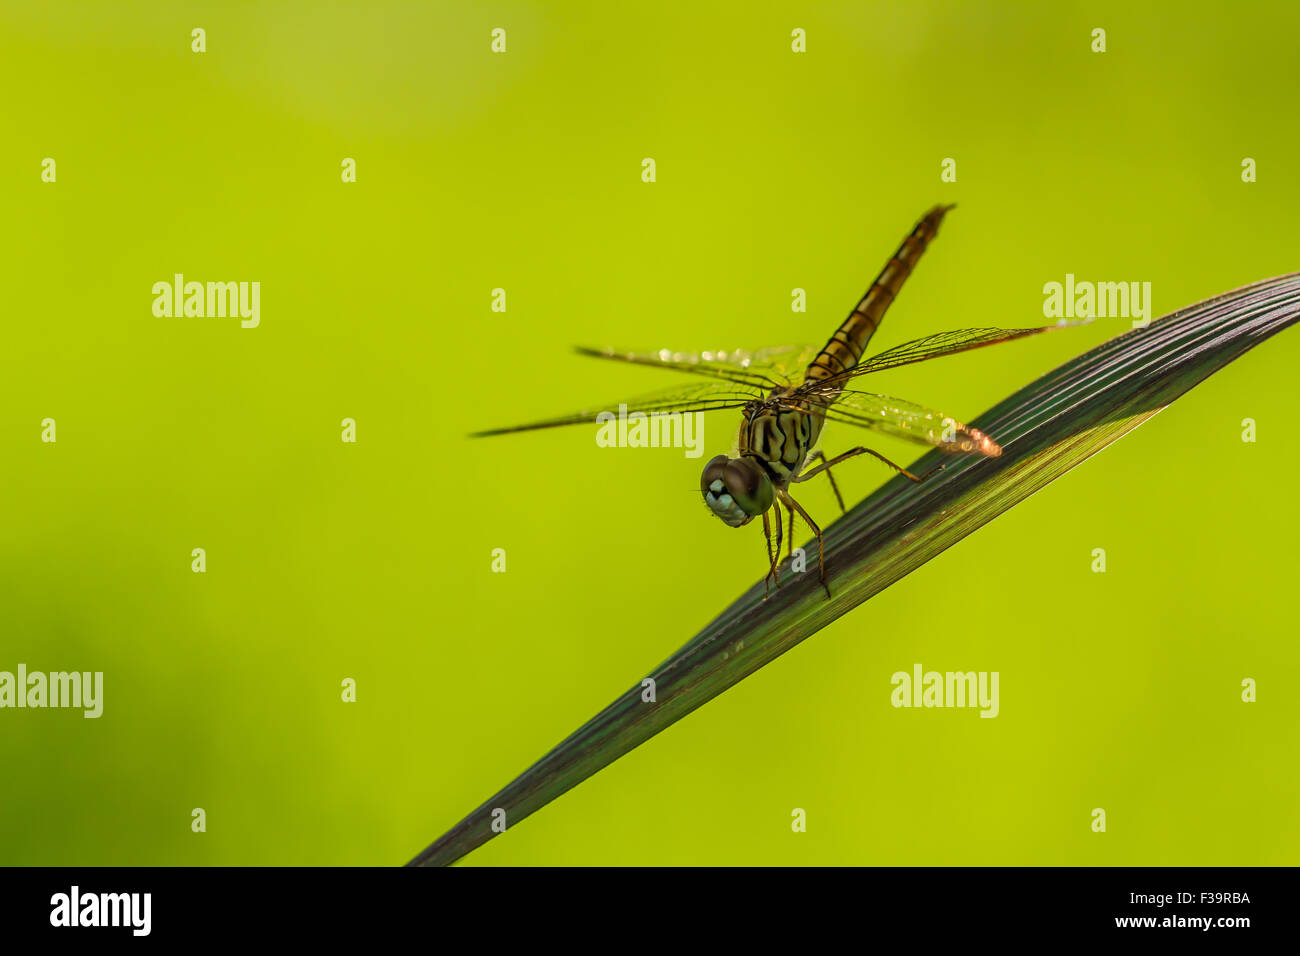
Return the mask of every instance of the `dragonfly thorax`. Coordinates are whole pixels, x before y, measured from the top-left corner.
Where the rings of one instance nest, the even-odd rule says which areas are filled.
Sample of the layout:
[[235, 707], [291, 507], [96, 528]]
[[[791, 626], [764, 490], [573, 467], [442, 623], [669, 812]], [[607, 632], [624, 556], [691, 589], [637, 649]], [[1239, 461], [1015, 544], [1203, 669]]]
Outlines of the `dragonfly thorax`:
[[749, 455], [733, 458], [719, 454], [708, 462], [701, 476], [701, 490], [706, 504], [714, 514], [731, 527], [739, 527], [770, 509], [774, 496], [773, 486], [761, 464]]
[[803, 407], [786, 392], [776, 392], [765, 401], [750, 403], [746, 408], [737, 443], [740, 455], [756, 459], [775, 486], [784, 490], [800, 471], [818, 441], [825, 418], [821, 411]]

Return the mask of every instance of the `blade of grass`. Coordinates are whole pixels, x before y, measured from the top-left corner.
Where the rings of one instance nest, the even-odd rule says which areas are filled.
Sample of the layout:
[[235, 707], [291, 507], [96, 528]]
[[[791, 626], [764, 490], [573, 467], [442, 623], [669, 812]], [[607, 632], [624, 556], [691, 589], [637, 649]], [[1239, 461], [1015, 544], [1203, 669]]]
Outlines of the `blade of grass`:
[[[491, 828], [493, 809], [502, 808], [510, 827], [930, 559], [1159, 412], [1180, 395], [1258, 343], [1300, 319], [1300, 273], [1265, 280], [1197, 304], [1112, 339], [1023, 388], [971, 423], [1002, 443], [1000, 458], [948, 457], [933, 450], [908, 468], [922, 474], [943, 460], [946, 468], [918, 485], [898, 475], [833, 523], [825, 534], [827, 575], [834, 598], [827, 600], [813, 571], [789, 580], [765, 602], [762, 582], [754, 585], [676, 653], [646, 675], [655, 680], [657, 703], [645, 703], [639, 682], [418, 855], [408, 865], [449, 865], [497, 834]], [[814, 556], [815, 541], [804, 550]]]

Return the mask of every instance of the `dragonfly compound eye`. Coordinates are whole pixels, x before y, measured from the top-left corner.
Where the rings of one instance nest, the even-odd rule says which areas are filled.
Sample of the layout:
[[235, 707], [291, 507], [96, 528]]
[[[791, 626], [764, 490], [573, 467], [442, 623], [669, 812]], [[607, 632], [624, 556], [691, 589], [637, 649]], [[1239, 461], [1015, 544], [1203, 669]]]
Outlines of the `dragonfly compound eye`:
[[707, 464], [701, 476], [701, 489], [706, 503], [712, 512], [730, 526], [739, 527], [771, 508], [774, 493], [771, 482], [758, 464], [749, 457], [730, 459], [719, 454]]

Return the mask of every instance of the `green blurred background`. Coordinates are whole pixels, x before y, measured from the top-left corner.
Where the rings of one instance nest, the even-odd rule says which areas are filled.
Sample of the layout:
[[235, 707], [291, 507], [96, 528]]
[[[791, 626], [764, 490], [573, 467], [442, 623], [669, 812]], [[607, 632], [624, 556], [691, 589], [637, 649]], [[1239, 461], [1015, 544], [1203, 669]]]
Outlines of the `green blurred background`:
[[[1179, 3], [653, 3], [7, 3], [0, 8], [6, 328], [0, 382], [0, 670], [103, 670], [106, 711], [0, 710], [0, 862], [12, 864], [392, 864], [404, 862], [681, 645], [763, 571], [761, 529], [728, 530], [702, 509], [696, 484], [703, 461], [731, 445], [736, 413], [709, 416], [703, 460], [672, 450], [602, 450], [586, 428], [471, 442], [465, 433], [671, 386], [675, 375], [579, 359], [571, 344], [710, 349], [825, 340], [926, 207], [959, 202], [874, 343], [882, 347], [953, 327], [1042, 323], [1043, 284], [1065, 278], [1152, 282], [1156, 316], [1243, 283], [1300, 268], [1297, 6]], [[1300, 857], [1300, 716], [1294, 619], [1297, 332], [1257, 348], [1150, 423], [467, 859], [470, 864], [1291, 864]], [[887, 373], [872, 385], [966, 418], [1129, 324], [1105, 319], [1086, 329]], [[1001, 714], [891, 708], [889, 677], [914, 665], [1001, 672]], [[151, 285], [178, 271], [197, 281], [261, 281], [262, 323], [153, 317]], [[857, 501], [889, 476], [870, 460], [841, 468], [840, 485]], [[828, 487], [813, 482], [800, 499], [827, 523], [838, 513]], [[979, 610], [956, 620], [933, 596], [957, 591]], [[910, 462], [916, 449], [880, 438], [879, 450]], [[862, 439], [828, 427], [830, 454]], [[791, 313], [792, 288], [808, 290], [808, 314]], [[1240, 702], [1242, 678], [1258, 680], [1258, 703]], [[507, 29], [507, 54], [489, 51], [492, 28]], [[342, 158], [357, 159], [358, 183], [340, 182]], [[1242, 157], [1258, 161], [1258, 183], [1241, 182]], [[1090, 831], [1092, 807], [1107, 809], [1107, 833]], [[42, 158], [57, 159], [57, 183], [40, 182]], [[191, 28], [207, 30], [207, 53], [191, 53]], [[807, 30], [807, 54], [791, 53], [791, 29]], [[43, 418], [57, 419], [57, 444], [40, 442]], [[507, 573], [491, 573], [492, 548], [507, 549]], [[194, 547], [207, 549], [207, 574], [190, 572]], [[357, 444], [340, 441], [342, 418], [357, 420]], [[1107, 29], [1107, 53], [1089, 51], [1094, 27]], [[939, 182], [944, 157], [957, 160], [957, 183]], [[207, 810], [207, 833], [190, 832], [193, 807]], [[790, 832], [794, 807], [808, 812], [808, 833]], [[657, 183], [641, 182], [642, 158], [657, 160]], [[507, 289], [507, 313], [489, 310], [495, 287]], [[351, 677], [359, 701], [340, 702], [340, 681]]]

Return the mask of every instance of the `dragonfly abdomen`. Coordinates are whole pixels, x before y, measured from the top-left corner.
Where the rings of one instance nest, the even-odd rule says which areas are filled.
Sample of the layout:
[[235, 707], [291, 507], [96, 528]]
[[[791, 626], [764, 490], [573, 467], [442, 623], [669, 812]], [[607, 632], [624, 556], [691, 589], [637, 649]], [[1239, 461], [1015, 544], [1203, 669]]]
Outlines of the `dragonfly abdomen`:
[[940, 223], [951, 206], [934, 206], [916, 225], [884, 267], [858, 304], [836, 331], [828, 343], [808, 366], [804, 381], [823, 381], [841, 374], [857, 365], [867, 345], [902, 286], [937, 233]]

